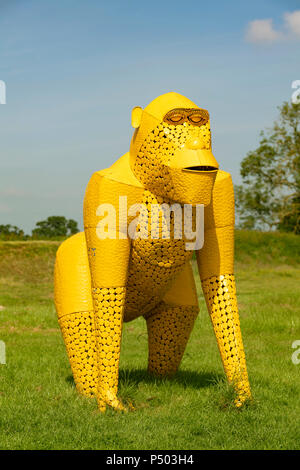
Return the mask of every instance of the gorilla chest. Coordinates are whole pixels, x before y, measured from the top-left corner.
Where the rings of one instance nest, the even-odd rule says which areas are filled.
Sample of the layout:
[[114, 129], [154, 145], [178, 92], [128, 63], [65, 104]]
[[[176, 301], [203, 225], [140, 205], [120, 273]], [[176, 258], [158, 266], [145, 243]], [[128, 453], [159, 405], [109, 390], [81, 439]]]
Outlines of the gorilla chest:
[[163, 299], [164, 295], [171, 286], [173, 281], [182, 269], [187, 261], [192, 255], [192, 251], [186, 251], [183, 240], [155, 240], [150, 241], [142, 240], [135, 240], [132, 245], [126, 292], [125, 317], [125, 321], [131, 320], [150, 311]]
[[132, 242], [132, 246], [130, 264], [133, 267], [137, 269], [142, 269], [146, 272], [147, 271], [160, 273], [162, 276], [167, 273], [170, 274], [185, 264], [185, 263], [191, 256], [192, 252], [185, 249], [185, 244], [184, 240], [175, 240], [161, 239], [157, 240], [151, 239], [153, 240], [136, 240]]
[[132, 241], [126, 290], [125, 321], [128, 321], [153, 309], [163, 298], [175, 279], [192, 255], [192, 251], [186, 249], [186, 239], [182, 235], [182, 226], [183, 220], [180, 213], [181, 209], [179, 205], [178, 213], [169, 210], [170, 202], [154, 195], [148, 191], [145, 191], [136, 227], [136, 236]]

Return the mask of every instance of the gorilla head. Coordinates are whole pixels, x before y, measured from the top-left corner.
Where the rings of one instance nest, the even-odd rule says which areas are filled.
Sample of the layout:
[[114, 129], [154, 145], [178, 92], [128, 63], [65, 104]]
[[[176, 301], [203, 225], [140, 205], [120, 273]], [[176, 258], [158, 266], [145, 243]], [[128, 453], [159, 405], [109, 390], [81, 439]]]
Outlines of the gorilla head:
[[132, 124], [135, 129], [130, 148], [130, 163], [132, 171], [145, 188], [154, 193], [180, 203], [209, 205], [210, 201], [212, 190], [218, 168], [218, 164], [211, 151], [211, 139], [209, 117], [209, 113], [195, 105], [192, 101], [177, 93], [167, 93], [155, 99], [143, 110], [139, 107], [135, 107], [132, 112]]

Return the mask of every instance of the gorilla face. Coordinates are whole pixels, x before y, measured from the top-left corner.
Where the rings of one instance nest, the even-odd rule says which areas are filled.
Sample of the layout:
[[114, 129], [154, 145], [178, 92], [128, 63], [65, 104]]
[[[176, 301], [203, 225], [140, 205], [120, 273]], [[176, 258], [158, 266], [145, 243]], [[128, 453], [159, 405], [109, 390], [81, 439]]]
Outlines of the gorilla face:
[[136, 152], [132, 168], [135, 175], [146, 188], [155, 194], [162, 196], [179, 203], [208, 205], [210, 203], [212, 190], [218, 168], [218, 164], [211, 152], [211, 138], [208, 111], [198, 108], [174, 108], [166, 112], [161, 122], [149, 119], [157, 125], [148, 131], [143, 123], [143, 115], [141, 119], [141, 126], [144, 138]]

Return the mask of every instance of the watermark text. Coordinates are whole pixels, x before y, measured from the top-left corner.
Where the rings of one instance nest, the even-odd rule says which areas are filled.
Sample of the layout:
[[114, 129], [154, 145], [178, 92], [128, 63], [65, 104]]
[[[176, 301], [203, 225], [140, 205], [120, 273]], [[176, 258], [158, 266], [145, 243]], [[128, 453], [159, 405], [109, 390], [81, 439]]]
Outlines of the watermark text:
[[295, 340], [292, 344], [292, 348], [295, 349], [296, 349], [293, 353], [291, 357], [292, 362], [296, 365], [300, 364], [300, 340]]
[[124, 239], [129, 238], [133, 240], [141, 239], [156, 240], [185, 239], [185, 250], [197, 250], [201, 249], [204, 243], [204, 204], [198, 204], [194, 205], [186, 204], [181, 205], [177, 203], [169, 204], [165, 203], [161, 204], [134, 204], [128, 208], [127, 205], [127, 196], [119, 196], [119, 206], [117, 207], [109, 203], [101, 204], [97, 207], [96, 216], [101, 218], [97, 225], [96, 230], [97, 237], [102, 240], [109, 239]]
[[0, 340], [0, 364], [6, 364], [6, 346], [4, 342], [5, 341]]
[[293, 104], [300, 104], [300, 80], [294, 80], [291, 85], [292, 89], [294, 89], [296, 90], [292, 93], [291, 100]]
[[6, 104], [6, 85], [4, 81], [2, 80], [0, 80], [0, 104]]

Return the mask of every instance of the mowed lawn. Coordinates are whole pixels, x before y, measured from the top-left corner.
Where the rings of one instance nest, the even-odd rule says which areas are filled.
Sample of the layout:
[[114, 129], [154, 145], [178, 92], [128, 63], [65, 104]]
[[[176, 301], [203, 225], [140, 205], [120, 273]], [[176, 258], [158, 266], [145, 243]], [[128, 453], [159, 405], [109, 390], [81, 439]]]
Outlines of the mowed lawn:
[[147, 376], [147, 338], [145, 321], [140, 319], [124, 326], [120, 370], [120, 395], [124, 401], [132, 400], [137, 410], [122, 415], [109, 409], [104, 416], [98, 412], [95, 400], [81, 397], [76, 391], [56, 317], [53, 301], [53, 263], [59, 242], [0, 242], [0, 338], [6, 345], [7, 365], [0, 365], [0, 449], [149, 449], [153, 450], [176, 449], [300, 449], [300, 366], [292, 363], [292, 343], [300, 338], [300, 319], [299, 298], [300, 286], [299, 249], [300, 238], [296, 236], [239, 231], [236, 235], [236, 274], [240, 315], [249, 373], [254, 399], [253, 404], [239, 411], [232, 406], [211, 324], [201, 292], [198, 278], [200, 312], [177, 376], [171, 380], [156, 380]]

